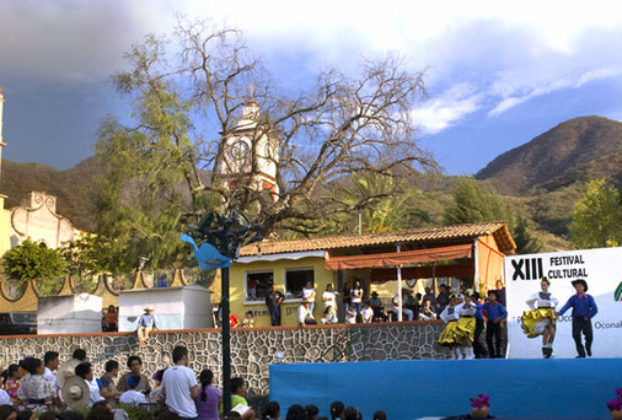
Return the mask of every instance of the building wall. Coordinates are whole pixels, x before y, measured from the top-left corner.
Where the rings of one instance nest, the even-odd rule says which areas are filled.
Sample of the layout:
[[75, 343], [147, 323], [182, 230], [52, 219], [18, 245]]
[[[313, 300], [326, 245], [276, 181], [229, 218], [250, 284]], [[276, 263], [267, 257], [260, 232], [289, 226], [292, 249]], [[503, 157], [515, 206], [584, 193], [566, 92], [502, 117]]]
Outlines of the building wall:
[[[314, 315], [317, 320], [321, 319], [323, 310], [322, 294], [325, 290], [327, 284], [333, 282], [333, 272], [325, 270], [323, 257], [308, 257], [296, 260], [262, 261], [245, 264], [239, 263], [234, 264], [230, 270], [230, 298], [231, 312], [242, 320], [246, 311], [251, 310], [254, 314], [256, 326], [270, 326], [270, 316], [264, 301], [253, 303], [246, 302], [245, 293], [246, 274], [249, 272], [272, 271], [275, 284], [281, 292], [285, 294], [285, 271], [291, 269], [312, 268], [314, 272], [314, 286], [316, 290], [316, 302]], [[297, 326], [296, 312], [302, 300], [289, 298], [281, 305], [282, 321], [282, 326]]]
[[[233, 330], [231, 336], [232, 374], [248, 380], [250, 395], [265, 395], [269, 393], [269, 365], [275, 361], [275, 352], [283, 352], [283, 363], [313, 363], [355, 361], [430, 359], [448, 359], [447, 349], [435, 343], [444, 325], [438, 321], [426, 322], [378, 324], [363, 326], [322, 326], [302, 328], [290, 327]], [[12, 338], [0, 337], [0, 366], [6, 366], [21, 359], [26, 355], [42, 358], [45, 351], [53, 350], [59, 352], [62, 361], [68, 360], [75, 348], [82, 348], [86, 351], [98, 377], [103, 373], [103, 364], [112, 358], [118, 361], [124, 370], [128, 355], [139, 355], [144, 362], [144, 369], [149, 376], [158, 369], [170, 366], [172, 349], [177, 345], [186, 345], [191, 352], [191, 367], [198, 374], [202, 369], [209, 368], [214, 372], [217, 384], [221, 383], [221, 336], [219, 330], [187, 330], [170, 332], [159, 331], [154, 333], [145, 345], [138, 347], [135, 335], [126, 333], [108, 334], [89, 334], [66, 336], [40, 336]]]
[[11, 248], [10, 238], [11, 230], [11, 226], [10, 222], [11, 212], [4, 209], [5, 196], [0, 195], [0, 257], [7, 251]]

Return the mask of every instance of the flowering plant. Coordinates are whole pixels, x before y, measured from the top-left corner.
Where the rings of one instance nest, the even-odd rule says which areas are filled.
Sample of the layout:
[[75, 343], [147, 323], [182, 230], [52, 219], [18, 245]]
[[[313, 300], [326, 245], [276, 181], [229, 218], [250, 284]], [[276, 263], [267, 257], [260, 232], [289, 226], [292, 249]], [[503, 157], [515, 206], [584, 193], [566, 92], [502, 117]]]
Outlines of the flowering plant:
[[470, 398], [471, 403], [471, 407], [481, 409], [485, 407], [489, 407], [490, 405], [490, 396], [488, 395], [480, 394], [475, 398]]
[[622, 410], [622, 388], [617, 388], [616, 391], [617, 397], [607, 402], [607, 407], [608, 407], [610, 411], [618, 410]]

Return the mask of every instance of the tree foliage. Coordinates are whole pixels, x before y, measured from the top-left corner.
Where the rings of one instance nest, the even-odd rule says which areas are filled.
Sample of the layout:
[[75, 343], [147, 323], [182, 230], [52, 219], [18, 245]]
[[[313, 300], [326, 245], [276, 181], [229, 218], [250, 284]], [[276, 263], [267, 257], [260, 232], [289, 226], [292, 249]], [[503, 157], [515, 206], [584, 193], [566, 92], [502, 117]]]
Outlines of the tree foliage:
[[[361, 65], [359, 77], [352, 78], [333, 68], [321, 72], [308, 90], [292, 95], [279, 94], [259, 59], [253, 56], [237, 30], [211, 28], [203, 22], [181, 22], [171, 42], [149, 35], [143, 44], [134, 46], [126, 55], [132, 69], [114, 76], [117, 88], [132, 101], [132, 121], [125, 126], [111, 116], [103, 123], [97, 146], [97, 155], [105, 167], [99, 211], [98, 235], [108, 239], [114, 266], [129, 267], [139, 254], [148, 257], [154, 266], [176, 263], [182, 246], [177, 234], [208, 211], [215, 210], [227, 215], [232, 209], [240, 210], [265, 227], [265, 234], [285, 229], [314, 231], [326, 219], [328, 206], [324, 204], [334, 193], [328, 186], [336, 180], [358, 174], [375, 173], [390, 176], [394, 167], [433, 167], [435, 162], [419, 148], [410, 112], [424, 92], [423, 73], [410, 71], [401, 59], [391, 56], [381, 61], [366, 61]], [[241, 116], [241, 112], [250, 95], [261, 106], [257, 124], [250, 135], [249, 170], [238, 175], [234, 184], [221, 171], [227, 164], [228, 142]], [[277, 150], [268, 157], [276, 166], [277, 200], [256, 189], [253, 181], [261, 169], [256, 163], [260, 155], [266, 157], [258, 142], [266, 136], [279, 138]], [[182, 50], [178, 55], [167, 53], [166, 48], [180, 45]], [[330, 212], [345, 212], [349, 208], [332, 205]]]
[[572, 242], [578, 248], [592, 248], [618, 246], [622, 243], [622, 208], [619, 191], [612, 185], [607, 184], [604, 179], [589, 181], [585, 195], [575, 203], [570, 229]]
[[5, 275], [11, 280], [15, 282], [22, 283], [35, 279], [39, 281], [38, 286], [40, 292], [45, 295], [58, 290], [62, 283], [59, 277], [65, 274], [66, 263], [61, 254], [58, 250], [48, 248], [44, 245], [35, 243], [28, 238], [19, 245], [11, 249], [4, 254], [2, 260]]
[[456, 179], [454, 186], [453, 195], [454, 203], [444, 210], [444, 223], [449, 225], [454, 224], [483, 222], [503, 220], [511, 224], [511, 214], [507, 206], [504, 205], [499, 195], [491, 188], [478, 182], [472, 178], [464, 176]]
[[537, 236], [529, 226], [529, 222], [526, 217], [520, 216], [515, 226], [512, 227], [511, 232], [517, 248], [516, 251], [519, 254], [526, 254], [537, 253], [541, 251], [543, 247], [541, 239]]

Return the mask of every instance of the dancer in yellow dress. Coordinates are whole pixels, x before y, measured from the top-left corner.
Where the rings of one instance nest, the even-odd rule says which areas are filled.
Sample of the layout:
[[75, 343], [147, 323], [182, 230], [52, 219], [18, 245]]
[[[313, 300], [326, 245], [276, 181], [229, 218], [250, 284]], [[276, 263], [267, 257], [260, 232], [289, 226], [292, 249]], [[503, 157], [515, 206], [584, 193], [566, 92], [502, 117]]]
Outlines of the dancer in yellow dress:
[[542, 353], [544, 358], [550, 358], [553, 353], [553, 343], [556, 331], [556, 323], [555, 308], [559, 301], [549, 292], [550, 282], [548, 278], [544, 277], [541, 280], [541, 291], [532, 295], [526, 302], [530, 309], [524, 312], [521, 318], [521, 323], [523, 330], [528, 338], [534, 338], [542, 335]]
[[473, 348], [474, 335], [476, 327], [476, 321], [475, 316], [478, 308], [476, 303], [478, 296], [474, 291], [469, 289], [465, 292], [464, 302], [457, 306], [457, 311], [459, 315], [458, 326], [456, 330], [457, 350], [458, 352], [463, 351], [463, 359], [475, 359]]
[[456, 294], [451, 294], [449, 297], [449, 303], [441, 313], [440, 317], [446, 324], [445, 328], [441, 334], [438, 341], [440, 345], [450, 347], [450, 358], [453, 359], [461, 358], [457, 350], [458, 338], [460, 335], [458, 332], [458, 321], [460, 317], [458, 311], [458, 305], [462, 303], [462, 298]]

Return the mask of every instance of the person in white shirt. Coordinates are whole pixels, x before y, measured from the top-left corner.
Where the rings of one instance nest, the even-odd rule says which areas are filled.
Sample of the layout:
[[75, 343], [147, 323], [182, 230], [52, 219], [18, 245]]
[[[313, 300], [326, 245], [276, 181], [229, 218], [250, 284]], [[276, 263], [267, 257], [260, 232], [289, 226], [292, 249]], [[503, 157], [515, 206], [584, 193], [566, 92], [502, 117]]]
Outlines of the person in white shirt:
[[302, 290], [302, 297], [303, 301], [311, 303], [310, 304], [310, 310], [312, 314], [314, 312], [315, 304], [316, 292], [314, 288], [311, 281], [308, 281], [305, 286]]
[[475, 357], [473, 347], [474, 335], [476, 327], [476, 321], [475, 316], [477, 312], [477, 299], [478, 295], [472, 290], [467, 290], [464, 302], [455, 307], [459, 316], [457, 332], [457, 353], [459, 356], [461, 351], [464, 359], [474, 359]]
[[52, 384], [56, 394], [58, 394], [61, 388], [58, 386], [55, 374], [53, 372], [57, 370], [60, 364], [59, 353], [54, 351], [49, 351], [44, 354], [44, 362], [45, 368], [43, 378]]
[[191, 369], [187, 367], [189, 362], [189, 356], [187, 348], [181, 346], [177, 346], [173, 349], [172, 356], [174, 365], [166, 370], [163, 375], [162, 384], [162, 391], [165, 396], [165, 400], [166, 404], [170, 410], [176, 413], [183, 419], [196, 419], [198, 415], [194, 401], [197, 397], [199, 393], [199, 387], [194, 373]]
[[443, 346], [448, 346], [450, 349], [450, 356], [452, 359], [456, 359], [461, 356], [457, 351], [456, 347], [457, 343], [456, 340], [458, 325], [458, 321], [460, 317], [458, 310], [458, 306], [462, 300], [457, 294], [452, 294], [449, 296], [450, 302], [441, 313], [440, 318], [446, 325], [439, 338], [438, 343]]
[[[398, 301], [398, 295], [396, 294], [392, 300], [392, 312], [395, 313], [397, 319], [399, 319], [398, 314], [399, 310]], [[414, 314], [412, 310], [404, 307], [403, 301], [402, 303], [402, 311], [407, 317], [407, 321], [412, 321], [414, 318]], [[402, 296], [404, 296], [404, 292], [402, 290]]]
[[89, 388], [90, 395], [89, 400], [87, 405], [89, 408], [93, 406], [94, 403], [106, 400], [100, 395], [99, 388], [94, 378], [91, 364], [87, 362], [83, 362], [76, 366], [75, 370], [75, 374], [85, 380]]
[[148, 402], [144, 394], [136, 390], [136, 388], [140, 382], [141, 377], [138, 375], [133, 375], [128, 377], [127, 384], [129, 389], [122, 394], [119, 398], [119, 402], [123, 404], [133, 404], [131, 405], [145, 404]]
[[364, 302], [363, 300], [363, 306], [361, 310], [361, 316], [364, 324], [365, 323], [372, 323], [373, 318], [374, 316], [374, 312], [369, 303], [366, 299]]
[[541, 291], [532, 295], [526, 302], [530, 309], [524, 312], [521, 318], [521, 325], [524, 332], [528, 338], [534, 338], [542, 334], [542, 353], [544, 358], [550, 358], [553, 353], [553, 343], [556, 331], [556, 322], [555, 309], [558, 304], [558, 300], [549, 291], [550, 282], [547, 277], [543, 277], [540, 284]]
[[297, 313], [297, 317], [298, 325], [300, 326], [317, 324], [317, 321], [314, 319], [312, 311], [310, 309], [310, 302], [304, 300], [299, 307]]
[[324, 304], [324, 310], [330, 306], [332, 306], [336, 311], [337, 309], [336, 292], [334, 292], [332, 283], [328, 283], [326, 287], [326, 291], [322, 293], [322, 300]]

